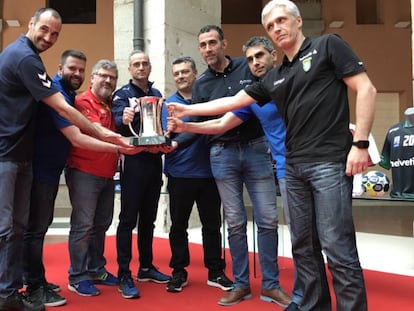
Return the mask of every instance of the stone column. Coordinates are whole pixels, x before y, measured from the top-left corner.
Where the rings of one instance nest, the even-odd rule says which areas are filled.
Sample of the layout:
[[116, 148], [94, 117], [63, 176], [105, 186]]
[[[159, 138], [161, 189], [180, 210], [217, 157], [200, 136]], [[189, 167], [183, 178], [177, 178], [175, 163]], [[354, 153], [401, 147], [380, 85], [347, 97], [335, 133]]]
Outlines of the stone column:
[[[221, 19], [221, 0], [144, 0], [143, 8], [144, 28], [144, 50], [149, 55], [152, 65], [150, 80], [154, 82], [154, 86], [162, 92], [163, 96], [167, 97], [175, 91], [175, 87], [171, 74], [171, 63], [176, 57], [190, 55], [196, 60], [199, 73], [206, 69], [197, 50], [197, 33], [202, 26], [209, 24], [215, 24], [220, 25]], [[114, 58], [119, 70], [118, 87], [128, 82], [130, 77], [127, 69], [128, 65], [128, 55], [133, 50], [134, 27], [133, 0], [114, 0]], [[164, 186], [161, 194], [155, 230], [165, 232], [169, 231], [168, 198]], [[119, 200], [116, 200], [115, 205], [114, 220], [117, 220], [119, 209]]]

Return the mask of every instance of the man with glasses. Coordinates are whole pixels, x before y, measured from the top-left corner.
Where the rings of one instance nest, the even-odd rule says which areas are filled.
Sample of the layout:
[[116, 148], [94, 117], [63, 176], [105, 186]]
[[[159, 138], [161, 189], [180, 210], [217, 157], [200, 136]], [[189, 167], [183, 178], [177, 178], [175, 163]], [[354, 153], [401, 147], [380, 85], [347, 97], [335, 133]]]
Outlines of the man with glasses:
[[[24, 234], [24, 282], [26, 286], [26, 294], [31, 301], [39, 301], [49, 308], [66, 304], [66, 299], [57, 294], [60, 290], [60, 286], [46, 281], [45, 268], [43, 261], [43, 246], [46, 233], [53, 220], [54, 207], [59, 188], [60, 178], [70, 152], [72, 145], [100, 152], [111, 152], [116, 154], [118, 149], [122, 152], [128, 152], [127, 148], [120, 148], [116, 145], [98, 140], [81, 132], [79, 128], [66, 119], [61, 117], [55, 110], [51, 109], [46, 104], [40, 103], [36, 117], [35, 141], [33, 161], [33, 179], [30, 202], [30, 211], [27, 229]], [[52, 80], [54, 84], [65, 98], [67, 102], [74, 106], [76, 92], [81, 86], [85, 79], [86, 57], [80, 50], [67, 50], [62, 53], [58, 71]]]
[[[123, 298], [139, 298], [139, 292], [131, 276], [130, 264], [132, 257], [132, 231], [137, 226], [138, 234], [139, 268], [136, 279], [143, 282], [148, 281], [159, 283], [166, 283], [170, 280], [169, 276], [160, 272], [153, 264], [153, 254], [152, 243], [159, 198], [162, 184], [162, 152], [169, 152], [171, 148], [161, 146], [152, 148], [152, 150], [134, 155], [127, 155], [121, 159], [120, 183], [121, 187], [121, 208], [117, 233], [117, 247], [118, 277], [120, 281], [120, 291]], [[129, 127], [130, 123], [135, 132], [139, 133], [140, 121], [140, 113], [135, 114], [135, 99], [146, 96], [162, 97], [160, 91], [153, 87], [153, 82], [148, 81], [152, 68], [148, 55], [140, 50], [135, 50], [130, 55], [128, 69], [132, 77], [129, 82], [114, 93], [112, 110], [118, 132], [127, 137], [133, 135]]]
[[[118, 286], [118, 279], [105, 269], [106, 260], [104, 254], [105, 234], [112, 221], [113, 215], [115, 187], [113, 177], [116, 171], [119, 154], [107, 152], [97, 152], [74, 146], [69, 157], [65, 173], [72, 209], [70, 222], [69, 243], [70, 266], [69, 271], [69, 282], [68, 289], [82, 296], [94, 296], [100, 293], [95, 284]], [[116, 64], [108, 60], [100, 60], [93, 66], [91, 78], [91, 85], [88, 90], [77, 97], [75, 101], [75, 107], [92, 122], [108, 129], [115, 130], [111, 109], [112, 94], [115, 89], [118, 73]]]

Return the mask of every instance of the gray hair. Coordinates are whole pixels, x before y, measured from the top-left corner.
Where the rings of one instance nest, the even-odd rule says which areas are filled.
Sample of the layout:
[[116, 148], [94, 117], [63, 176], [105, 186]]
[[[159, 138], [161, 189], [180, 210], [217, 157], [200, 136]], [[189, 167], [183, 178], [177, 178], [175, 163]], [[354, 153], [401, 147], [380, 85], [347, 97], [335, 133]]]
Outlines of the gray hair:
[[134, 50], [130, 52], [129, 57], [129, 58], [136, 54], [143, 54], [147, 56], [148, 56], [143, 50], [139, 49], [134, 49]]
[[118, 69], [116, 63], [112, 61], [105, 59], [101, 59], [103, 60], [99, 60], [93, 67], [92, 70], [92, 74], [97, 74], [99, 70], [100, 69], [102, 68], [108, 70], [115, 70], [117, 78], [118, 76]]
[[267, 51], [271, 53], [274, 49], [274, 47], [272, 43], [267, 37], [259, 36], [253, 36], [255, 37], [251, 37], [242, 47], [242, 51], [245, 53], [246, 52], [248, 48], [255, 46], [263, 46]]
[[296, 18], [300, 16], [301, 16], [300, 12], [298, 8], [295, 3], [289, 0], [273, 0], [268, 3], [267, 3], [263, 9], [262, 8], [261, 19], [262, 25], [264, 25], [264, 19], [267, 14], [276, 7], [285, 7], [287, 10], [289, 14]]

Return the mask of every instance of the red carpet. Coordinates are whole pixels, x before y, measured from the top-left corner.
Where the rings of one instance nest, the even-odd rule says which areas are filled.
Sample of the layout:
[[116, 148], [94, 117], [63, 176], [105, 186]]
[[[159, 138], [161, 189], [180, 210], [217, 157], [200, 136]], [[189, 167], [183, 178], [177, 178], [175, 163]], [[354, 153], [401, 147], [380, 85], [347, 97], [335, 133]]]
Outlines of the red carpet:
[[[251, 283], [253, 295], [252, 299], [244, 301], [231, 307], [224, 307], [217, 305], [217, 300], [225, 293], [220, 290], [206, 285], [207, 271], [203, 265], [201, 245], [191, 244], [191, 263], [187, 270], [189, 274], [189, 285], [180, 293], [168, 293], [165, 289], [165, 284], [157, 284], [150, 282], [137, 282], [141, 295], [140, 299], [126, 299], [122, 298], [116, 287], [100, 286], [101, 294], [95, 297], [82, 297], [67, 290], [67, 272], [69, 264], [67, 247], [67, 243], [45, 245], [45, 260], [48, 281], [59, 284], [62, 288], [61, 295], [67, 298], [68, 302], [65, 306], [50, 308], [48, 310], [56, 309], [64, 311], [77, 311], [82, 310], [89, 311], [137, 310], [144, 311], [149, 310], [153, 311], [178, 310], [182, 311], [191, 310], [238, 310], [242, 311], [253, 310], [267, 311], [284, 309], [274, 304], [259, 300], [260, 292], [260, 271], [257, 272], [257, 278], [253, 277], [253, 269], [251, 269]], [[410, 277], [364, 270], [368, 295], [369, 310], [375, 311], [396, 310], [412, 310], [414, 305], [414, 277]], [[171, 273], [168, 265], [170, 254], [168, 240], [157, 238], [154, 241], [154, 263], [163, 273]], [[283, 287], [290, 292], [292, 285], [293, 272], [291, 259], [279, 256], [280, 280]], [[115, 237], [108, 237], [106, 247], [107, 268], [111, 273], [117, 274], [115, 243]], [[134, 258], [130, 268], [135, 274], [138, 268], [137, 259], [136, 242], [134, 239]], [[226, 257], [228, 266], [226, 272], [231, 277], [230, 257], [227, 252]]]

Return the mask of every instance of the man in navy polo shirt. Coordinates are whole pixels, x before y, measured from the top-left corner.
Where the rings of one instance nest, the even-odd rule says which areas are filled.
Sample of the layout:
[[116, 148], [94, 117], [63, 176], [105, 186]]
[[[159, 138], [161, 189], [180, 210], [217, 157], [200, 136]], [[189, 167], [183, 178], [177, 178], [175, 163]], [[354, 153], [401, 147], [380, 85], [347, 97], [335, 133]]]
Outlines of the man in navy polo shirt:
[[[228, 238], [232, 262], [232, 270], [234, 278], [233, 289], [220, 298], [217, 304], [226, 306], [233, 305], [252, 297], [250, 285], [248, 248], [247, 241], [247, 214], [243, 199], [243, 187], [245, 186], [252, 202], [255, 221], [257, 225], [259, 257], [261, 264], [263, 279], [261, 293], [261, 299], [284, 305], [290, 304], [290, 298], [280, 287], [277, 270], [277, 225], [278, 221], [276, 205], [276, 190], [273, 171], [271, 165], [268, 143], [258, 119], [254, 116], [236, 127], [223, 133], [208, 136], [208, 143], [210, 147], [210, 157], [211, 167], [223, 204], [225, 218], [228, 225]], [[196, 81], [192, 90], [192, 101], [196, 103], [233, 95], [250, 84], [256, 79], [250, 70], [245, 58], [231, 58], [225, 54], [227, 43], [221, 28], [215, 25], [208, 25], [200, 29], [198, 36], [200, 54], [209, 66]], [[174, 137], [179, 146], [184, 147], [190, 140], [191, 134], [185, 133]], [[209, 285], [221, 275], [209, 275]]]
[[[203, 134], [216, 134], [224, 132], [239, 125], [253, 116], [257, 117], [269, 142], [272, 157], [275, 162], [276, 172], [283, 204], [283, 209], [288, 226], [290, 222], [286, 190], [285, 173], [285, 124], [277, 108], [274, 103], [270, 102], [263, 105], [254, 104], [234, 111], [228, 112], [220, 118], [199, 122], [185, 122], [177, 118], [170, 118], [168, 126], [174, 126], [174, 132], [182, 132], [184, 131]], [[246, 56], [249, 67], [252, 73], [258, 80], [264, 77], [268, 71], [275, 66], [277, 58], [277, 52], [269, 39], [265, 37], [253, 36], [243, 46], [243, 50]], [[274, 282], [278, 283], [279, 277], [279, 270], [276, 257], [273, 264], [273, 267], [268, 275], [263, 274], [262, 282], [264, 287], [267, 287]], [[294, 286], [292, 291], [291, 308], [300, 306], [302, 295], [302, 291], [296, 276]], [[287, 300], [288, 297], [281, 288], [278, 293]], [[273, 301], [263, 296], [264, 301]], [[285, 304], [290, 304], [286, 300]]]
[[22, 285], [22, 271], [23, 237], [29, 214], [30, 191], [32, 180], [32, 162], [34, 139], [35, 115], [39, 100], [44, 102], [81, 129], [85, 133], [101, 139], [118, 143], [125, 146], [128, 144], [118, 135], [108, 130], [102, 129], [88, 121], [81, 113], [67, 103], [61, 93], [53, 84], [46, 71], [39, 54], [50, 48], [57, 40], [63, 24], [59, 13], [50, 8], [42, 8], [35, 12], [29, 23], [27, 34], [21, 36], [3, 50], [0, 56], [0, 119], [0, 210], [1, 216], [0, 221], [0, 310], [7, 310], [11, 309], [36, 311], [44, 309], [44, 305], [40, 303], [33, 303], [18, 292]]
[[[303, 286], [304, 292], [300, 310], [332, 310], [331, 300], [322, 252], [326, 255], [336, 297], [336, 311], [367, 311], [367, 301], [364, 279], [358, 256], [352, 213], [352, 175], [363, 172], [369, 164], [368, 139], [374, 117], [376, 90], [365, 71], [363, 64], [348, 45], [337, 35], [325, 35], [314, 39], [306, 38], [302, 31], [302, 19], [296, 5], [290, 0], [272, 0], [262, 9], [262, 23], [269, 37], [285, 54], [282, 65], [274, 68], [260, 81], [249, 86], [234, 96], [196, 105], [184, 106], [169, 103], [168, 110], [176, 117], [187, 115], [213, 115], [247, 106], [255, 102], [266, 103], [272, 99], [278, 106], [286, 125], [286, 184], [291, 222], [293, 255], [296, 261], [299, 280]], [[349, 88], [356, 93], [356, 126], [353, 139], [349, 130], [350, 115], [347, 92]], [[296, 306], [289, 306], [286, 310], [299, 310]]]
[[[61, 286], [47, 282], [45, 275], [45, 268], [43, 262], [43, 245], [45, 236], [49, 226], [53, 220], [54, 207], [59, 187], [60, 177], [65, 166], [72, 146], [80, 147], [86, 149], [95, 151], [116, 153], [119, 151], [125, 153], [129, 153], [129, 148], [121, 148], [116, 145], [96, 139], [81, 132], [79, 128], [66, 119], [60, 116], [56, 111], [45, 104], [40, 103], [36, 116], [36, 125], [33, 164], [33, 180], [31, 192], [30, 211], [27, 228], [24, 234], [24, 281], [27, 286], [26, 294], [32, 301], [42, 301], [46, 307], [60, 306], [66, 303], [66, 299], [57, 294]], [[80, 50], [67, 50], [62, 53], [58, 71], [52, 81], [65, 98], [67, 102], [73, 106], [77, 90], [81, 87], [85, 77], [86, 57]]]

